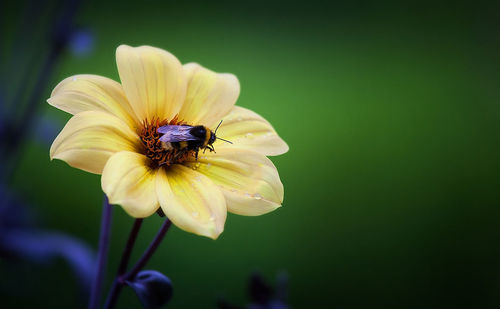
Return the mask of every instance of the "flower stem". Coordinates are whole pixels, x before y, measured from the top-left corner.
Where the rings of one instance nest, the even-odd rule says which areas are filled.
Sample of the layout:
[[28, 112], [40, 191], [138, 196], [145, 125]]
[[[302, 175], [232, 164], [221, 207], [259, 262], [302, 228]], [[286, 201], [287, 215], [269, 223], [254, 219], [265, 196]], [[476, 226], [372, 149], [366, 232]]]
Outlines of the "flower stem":
[[[114, 308], [116, 304], [119, 295], [126, 281], [133, 280], [135, 277], [142, 269], [147, 263], [154, 253], [163, 239], [169, 229], [171, 225], [171, 221], [167, 218], [162, 225], [160, 229], [155, 237], [151, 243], [142, 256], [132, 269], [128, 273], [124, 274], [126, 265], [123, 261], [123, 256], [120, 264], [119, 271], [124, 271], [118, 275], [114, 282], [104, 308], [109, 309]], [[131, 234], [131, 237], [134, 230], [134, 227]], [[126, 248], [124, 253], [127, 252], [127, 248]], [[127, 262], [129, 257], [127, 257]], [[130, 255], [130, 251], [128, 254]], [[135, 235], [134, 238], [135, 241]]]
[[122, 257], [118, 270], [118, 276], [120, 276], [124, 274], [128, 265], [132, 251], [134, 245], [141, 226], [144, 219], [140, 218], [134, 221], [134, 224], [130, 233], [126, 246], [122, 255]]
[[132, 280], [137, 274], [147, 263], [156, 250], [166, 234], [170, 227], [172, 223], [167, 217], [160, 229], [155, 237], [143, 255], [130, 272], [127, 273], [124, 277], [125, 280]]
[[107, 198], [105, 195], [103, 205], [103, 209], [101, 221], [101, 228], [99, 240], [99, 248], [97, 260], [97, 264], [96, 275], [93, 283], [89, 302], [88, 307], [90, 309], [95, 309], [99, 307], [100, 298], [101, 294], [101, 289], [104, 277], [108, 254], [112, 215], [112, 207], [109, 203]]
[[134, 245], [141, 226], [144, 219], [140, 218], [135, 220], [131, 231], [125, 248], [123, 252], [119, 267], [118, 268], [117, 274], [109, 293], [109, 295], [106, 301], [105, 308], [109, 308], [110, 306], [114, 306], [116, 299], [115, 299], [118, 295], [123, 286], [119, 280], [123, 275], [126, 271], [130, 258], [132, 251]]

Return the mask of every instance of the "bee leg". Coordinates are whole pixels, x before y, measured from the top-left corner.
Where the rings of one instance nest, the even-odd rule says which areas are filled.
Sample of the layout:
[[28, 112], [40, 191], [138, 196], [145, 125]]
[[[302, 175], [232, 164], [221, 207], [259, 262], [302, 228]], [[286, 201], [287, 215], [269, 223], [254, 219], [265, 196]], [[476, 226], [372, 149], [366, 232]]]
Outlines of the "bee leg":
[[199, 149], [197, 149], [195, 153], [195, 159], [197, 162], [198, 158], [198, 155]]

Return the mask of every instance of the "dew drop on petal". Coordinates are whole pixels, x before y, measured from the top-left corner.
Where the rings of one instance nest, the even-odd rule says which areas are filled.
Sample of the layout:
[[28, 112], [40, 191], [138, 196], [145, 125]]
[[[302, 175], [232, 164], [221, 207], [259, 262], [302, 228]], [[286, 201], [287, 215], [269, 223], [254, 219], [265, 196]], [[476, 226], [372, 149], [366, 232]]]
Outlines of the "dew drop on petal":
[[253, 193], [253, 198], [257, 200], [261, 200], [262, 198], [262, 197], [259, 193], [255, 193], [254, 195]]
[[192, 211], [192, 215], [195, 217], [198, 217], [199, 216], [199, 212], [195, 211], [193, 213]]

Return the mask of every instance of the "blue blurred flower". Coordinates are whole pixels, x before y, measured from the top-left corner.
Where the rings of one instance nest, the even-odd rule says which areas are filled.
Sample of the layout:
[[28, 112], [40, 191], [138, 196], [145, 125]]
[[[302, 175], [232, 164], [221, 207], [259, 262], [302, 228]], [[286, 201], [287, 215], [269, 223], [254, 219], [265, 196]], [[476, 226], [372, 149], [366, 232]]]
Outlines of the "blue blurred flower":
[[69, 47], [72, 53], [76, 56], [83, 57], [88, 55], [94, 50], [95, 42], [95, 36], [93, 32], [87, 29], [79, 29], [74, 31], [71, 38], [69, 42]]

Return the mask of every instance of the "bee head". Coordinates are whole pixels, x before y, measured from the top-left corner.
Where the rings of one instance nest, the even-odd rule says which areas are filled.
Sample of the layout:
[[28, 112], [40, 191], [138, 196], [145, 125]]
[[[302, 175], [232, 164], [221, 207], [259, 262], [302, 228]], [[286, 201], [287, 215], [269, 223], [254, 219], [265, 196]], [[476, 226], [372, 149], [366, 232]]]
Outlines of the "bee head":
[[210, 145], [211, 145], [215, 142], [216, 138], [216, 136], [214, 132], [210, 131], [210, 137], [208, 143]]

